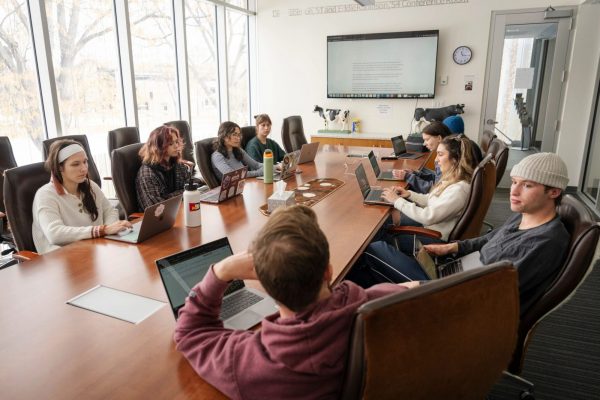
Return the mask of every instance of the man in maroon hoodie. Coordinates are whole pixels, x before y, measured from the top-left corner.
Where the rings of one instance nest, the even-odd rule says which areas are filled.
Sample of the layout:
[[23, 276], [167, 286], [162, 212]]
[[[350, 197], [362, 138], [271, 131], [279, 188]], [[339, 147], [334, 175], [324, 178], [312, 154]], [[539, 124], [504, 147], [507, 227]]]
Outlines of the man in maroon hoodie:
[[[197, 296], [189, 297], [180, 312], [174, 337], [177, 346], [199, 375], [230, 398], [237, 399], [338, 399], [343, 379], [351, 327], [356, 309], [367, 301], [418, 285], [412, 282], [403, 285], [381, 284], [365, 290], [347, 280], [331, 288], [332, 273], [327, 239], [318, 225], [315, 213], [305, 206], [294, 206], [277, 210], [258, 234], [248, 251], [231, 256], [212, 266], [203, 280], [192, 289]], [[219, 316], [222, 297], [229, 281], [236, 279], [258, 279], [267, 292], [278, 303], [280, 311], [263, 319], [261, 331], [237, 331], [224, 328]]]

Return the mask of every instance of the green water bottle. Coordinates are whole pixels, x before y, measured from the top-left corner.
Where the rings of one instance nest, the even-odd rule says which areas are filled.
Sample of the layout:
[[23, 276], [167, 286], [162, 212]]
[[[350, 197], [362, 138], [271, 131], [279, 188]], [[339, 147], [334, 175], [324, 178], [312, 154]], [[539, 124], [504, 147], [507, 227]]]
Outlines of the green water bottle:
[[264, 179], [264, 183], [273, 183], [273, 153], [270, 149], [266, 149], [264, 152], [263, 157], [263, 167]]

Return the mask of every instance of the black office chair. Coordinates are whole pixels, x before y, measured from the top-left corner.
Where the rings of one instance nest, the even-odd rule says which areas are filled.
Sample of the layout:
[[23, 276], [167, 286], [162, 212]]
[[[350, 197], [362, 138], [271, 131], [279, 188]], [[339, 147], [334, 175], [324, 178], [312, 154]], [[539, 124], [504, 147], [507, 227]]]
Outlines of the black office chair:
[[519, 297], [516, 271], [509, 262], [504, 261], [430, 282], [425, 285], [365, 303], [357, 310], [349, 346], [347, 368], [340, 398], [345, 400], [372, 399], [483, 399], [501, 375], [510, 358], [516, 342], [519, 317]]
[[109, 156], [112, 157], [112, 150], [123, 147], [130, 144], [140, 143], [140, 138], [139, 129], [136, 127], [123, 127], [108, 131], [108, 146]]
[[304, 134], [303, 125], [301, 116], [291, 116], [283, 119], [281, 135], [285, 150], [288, 153], [301, 149], [302, 145], [308, 143]]
[[100, 176], [92, 155], [86, 135], [68, 135], [66, 136], [61, 136], [44, 140], [43, 142], [43, 152], [44, 160], [46, 160], [48, 156], [49, 150], [52, 143], [59, 140], [68, 139], [76, 141], [80, 143], [86, 152], [88, 159], [88, 175], [91, 180], [101, 187], [102, 183]]
[[171, 126], [175, 128], [179, 131], [181, 137], [184, 141], [184, 147], [182, 157], [186, 160], [196, 164], [194, 157], [193, 141], [192, 138], [190, 126], [188, 122], [184, 120], [177, 120], [173, 121], [167, 122], [163, 125]]
[[111, 165], [113, 182], [117, 196], [125, 215], [129, 218], [137, 217], [137, 214], [143, 212], [138, 202], [136, 188], [136, 178], [138, 171], [141, 166], [141, 159], [138, 154], [143, 144], [141, 143], [135, 143], [112, 150]]
[[211, 156], [214, 150], [213, 144], [217, 138], [207, 138], [194, 143], [195, 151], [198, 162], [198, 167], [204, 181], [211, 189], [220, 185], [220, 181], [219, 180], [214, 172], [211, 161]]
[[6, 211], [11, 227], [16, 246], [20, 253], [35, 252], [36, 250], [33, 240], [32, 233], [32, 225], [33, 221], [32, 206], [35, 195], [38, 189], [50, 181], [50, 173], [45, 169], [43, 161], [42, 162], [26, 165], [10, 169], [5, 171], [4, 196]]
[[14, 246], [13, 238], [8, 229], [8, 221], [6, 217], [6, 210], [4, 204], [3, 190], [4, 182], [4, 172], [11, 168], [17, 167], [17, 165], [9, 138], [5, 136], [0, 136], [0, 242], [5, 243], [12, 247]]
[[254, 126], [246, 126], [241, 128], [242, 137], [241, 146], [244, 150], [249, 141], [256, 136], [256, 127]]

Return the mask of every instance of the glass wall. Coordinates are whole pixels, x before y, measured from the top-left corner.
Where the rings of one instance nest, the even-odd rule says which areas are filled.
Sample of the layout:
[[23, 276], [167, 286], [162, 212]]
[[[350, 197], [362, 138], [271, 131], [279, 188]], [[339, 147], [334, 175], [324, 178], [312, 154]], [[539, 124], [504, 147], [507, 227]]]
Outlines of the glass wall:
[[132, 42], [132, 48], [140, 134], [143, 142], [152, 130], [166, 122], [179, 119], [179, 110], [176, 57], [174, 37], [173, 10], [171, 2], [160, 0], [129, 0], [129, 7]]
[[109, 130], [124, 125], [124, 113], [118, 85], [118, 53], [112, 0], [49, 0], [45, 3], [48, 26], [48, 30], [54, 69], [55, 81], [63, 135], [87, 135], [94, 160], [101, 176], [110, 176], [110, 162], [108, 154], [106, 135]]
[[[42, 160], [41, 144], [45, 138], [63, 135], [87, 135], [94, 159], [102, 176], [111, 176], [110, 163], [107, 151], [107, 132], [118, 127], [137, 124], [143, 142], [152, 129], [168, 121], [182, 119], [190, 122], [193, 140], [214, 136], [221, 121], [232, 120], [246, 126], [250, 121], [250, 90], [249, 18], [255, 18], [247, 0], [216, 1], [202, 0], [49, 0], [42, 2], [7, 0], [0, 3], [0, 134], [9, 136], [19, 165]], [[225, 93], [230, 97], [225, 101], [219, 97]]]
[[227, 10], [226, 15], [226, 29], [228, 72], [228, 92], [230, 119], [242, 126], [248, 125], [250, 110], [249, 64], [248, 51], [248, 17], [244, 14], [234, 11]]
[[0, 48], [6, 50], [0, 52], [0, 135], [8, 136], [11, 142], [17, 163], [21, 165], [41, 160], [41, 142], [45, 138], [43, 122], [41, 116], [39, 89], [38, 85], [27, 4], [24, 2], [0, 1]]
[[215, 136], [220, 122], [219, 89], [217, 46], [217, 34], [216, 7], [203, 1], [192, 0], [185, 2], [186, 29], [187, 41], [190, 96], [190, 114], [193, 125], [192, 133], [194, 140]]

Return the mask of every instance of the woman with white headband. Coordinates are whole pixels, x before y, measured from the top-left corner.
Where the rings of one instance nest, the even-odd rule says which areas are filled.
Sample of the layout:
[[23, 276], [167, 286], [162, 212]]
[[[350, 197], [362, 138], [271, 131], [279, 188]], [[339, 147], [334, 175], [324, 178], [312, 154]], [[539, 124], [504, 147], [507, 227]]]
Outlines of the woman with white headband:
[[132, 226], [128, 221], [119, 221], [117, 210], [109, 202], [97, 184], [88, 178], [88, 159], [84, 149], [78, 142], [71, 140], [58, 140], [51, 145], [45, 167], [51, 174], [51, 181], [37, 190], [32, 207], [33, 215], [32, 234], [37, 253], [45, 253], [78, 240], [101, 237], [105, 235], [113, 234]]

